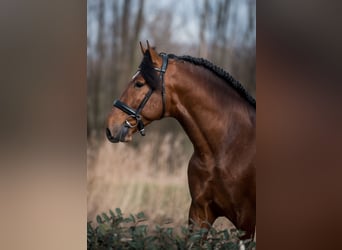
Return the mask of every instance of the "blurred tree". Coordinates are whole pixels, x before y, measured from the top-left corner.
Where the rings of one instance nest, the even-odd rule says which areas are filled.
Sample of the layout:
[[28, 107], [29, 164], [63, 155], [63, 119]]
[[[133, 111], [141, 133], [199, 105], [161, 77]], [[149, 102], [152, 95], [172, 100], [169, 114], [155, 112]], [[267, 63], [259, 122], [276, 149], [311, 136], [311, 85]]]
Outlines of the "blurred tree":
[[[93, 134], [104, 138], [104, 128], [106, 116], [110, 109], [114, 98], [118, 97], [138, 65], [141, 59], [141, 55], [138, 42], [148, 39], [152, 45], [157, 46], [157, 50], [180, 55], [187, 53], [193, 56], [206, 58], [229, 72], [238, 80], [253, 94], [255, 93], [255, 6], [255, 0], [219, 0], [213, 1], [205, 0], [161, 1], [145, 0], [88, 0], [88, 69], [87, 73], [88, 83], [88, 135]], [[173, 123], [168, 120], [153, 128], [160, 131], [165, 131], [175, 127]], [[185, 33], [189, 41], [180, 40], [179, 37]], [[192, 28], [197, 24], [196, 32], [188, 32]], [[175, 22], [179, 23], [175, 26]]]
[[88, 103], [88, 134], [96, 134], [100, 127], [100, 113], [101, 113], [99, 97], [100, 97], [101, 84], [103, 77], [103, 65], [105, 56], [104, 37], [104, 0], [99, 0], [97, 7], [97, 15], [96, 17], [98, 21], [98, 32], [96, 44], [96, 58], [92, 57], [90, 72], [88, 76], [88, 98], [90, 99], [90, 103]]
[[208, 56], [208, 48], [206, 36], [205, 32], [208, 30], [208, 22], [210, 14], [210, 9], [209, 0], [204, 0], [204, 5], [201, 9], [200, 19], [199, 38], [199, 44], [200, 42], [199, 49], [199, 56], [202, 57], [207, 58]]
[[[88, 133], [98, 137], [103, 137], [105, 119], [115, 95], [120, 90], [121, 90], [129, 77], [127, 77], [137, 65], [136, 58], [139, 38], [143, 25], [145, 0], [135, 1], [138, 5], [133, 6], [132, 0], [116, 0], [110, 2], [103, 0], [91, 1], [87, 4], [95, 4], [96, 8], [87, 9], [92, 12], [96, 12], [96, 16], [88, 12], [88, 18], [91, 16], [97, 24], [96, 29], [97, 33], [94, 47], [89, 41], [88, 56], [88, 116], [87, 120], [88, 124]], [[111, 13], [108, 14], [107, 7], [111, 3]], [[111, 22], [108, 18], [111, 17]]]
[[[228, 71], [247, 88], [247, 89], [253, 96], [255, 93], [255, 5], [255, 0], [246, 0], [242, 1], [236, 0], [217, 0], [215, 1], [203, 0], [194, 1], [199, 27], [199, 56], [206, 58]], [[242, 6], [246, 10], [244, 15], [240, 14]], [[243, 27], [242, 23], [247, 26]]]

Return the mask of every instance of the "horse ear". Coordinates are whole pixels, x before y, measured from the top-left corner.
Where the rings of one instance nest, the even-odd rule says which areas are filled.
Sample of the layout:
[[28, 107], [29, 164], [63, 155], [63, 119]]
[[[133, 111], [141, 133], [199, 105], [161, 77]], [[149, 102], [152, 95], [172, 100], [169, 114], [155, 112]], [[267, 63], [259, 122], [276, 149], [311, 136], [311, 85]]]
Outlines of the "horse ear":
[[140, 40], [139, 44], [140, 42], [140, 46], [142, 54], [145, 54], [146, 49], [144, 48]]
[[147, 46], [147, 50], [149, 51], [150, 57], [153, 63], [158, 65], [158, 60], [159, 62], [160, 58], [154, 47], [150, 47], [148, 40], [147, 42], [146, 40]]
[[159, 55], [154, 48], [150, 48], [152, 49], [149, 49], [149, 54], [150, 52], [151, 59], [154, 64], [158, 65], [158, 63], [160, 59]]

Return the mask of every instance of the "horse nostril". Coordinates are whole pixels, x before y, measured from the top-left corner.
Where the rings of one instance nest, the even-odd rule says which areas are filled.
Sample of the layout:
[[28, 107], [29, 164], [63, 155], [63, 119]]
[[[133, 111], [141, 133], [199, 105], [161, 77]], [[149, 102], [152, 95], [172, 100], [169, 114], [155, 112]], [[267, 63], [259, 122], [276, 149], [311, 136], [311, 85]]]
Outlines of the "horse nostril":
[[106, 129], [106, 135], [108, 139], [112, 139], [113, 137], [110, 130], [107, 128]]
[[108, 140], [113, 143], [118, 143], [120, 140], [121, 139], [116, 137], [118, 136], [113, 136], [110, 130], [111, 129], [106, 128], [106, 135]]

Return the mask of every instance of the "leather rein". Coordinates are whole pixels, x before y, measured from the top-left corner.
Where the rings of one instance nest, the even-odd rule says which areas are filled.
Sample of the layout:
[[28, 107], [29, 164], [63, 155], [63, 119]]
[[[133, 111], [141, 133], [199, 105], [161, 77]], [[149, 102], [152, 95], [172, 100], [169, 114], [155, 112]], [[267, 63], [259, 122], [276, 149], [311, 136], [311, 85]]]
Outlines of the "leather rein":
[[[136, 120], [136, 125], [132, 125], [126, 118], [124, 126], [131, 128], [137, 127], [138, 130], [142, 136], [145, 136], [145, 132], [144, 128], [145, 126], [142, 120], [142, 118], [140, 114], [146, 104], [151, 96], [154, 90], [150, 87], [149, 91], [148, 91], [136, 110], [132, 108], [123, 102], [119, 100], [115, 100], [113, 104], [113, 106], [121, 110], [128, 115]], [[161, 68], [155, 68], [153, 69], [159, 72], [160, 72], [161, 92], [163, 109], [162, 108], [162, 113], [160, 117], [160, 119], [164, 117], [166, 106], [165, 88], [164, 75], [166, 71], [168, 64], [168, 55], [164, 53], [159, 53], [162, 57], [162, 64]]]

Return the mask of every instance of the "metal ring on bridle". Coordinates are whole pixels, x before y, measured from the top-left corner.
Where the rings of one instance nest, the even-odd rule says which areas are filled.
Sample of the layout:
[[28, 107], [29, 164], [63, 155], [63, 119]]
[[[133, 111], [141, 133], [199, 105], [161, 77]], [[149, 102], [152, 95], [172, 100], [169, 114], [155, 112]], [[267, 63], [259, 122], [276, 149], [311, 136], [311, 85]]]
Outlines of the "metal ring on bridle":
[[138, 122], [134, 125], [131, 124], [128, 120], [127, 118], [125, 121], [125, 125], [127, 125], [127, 127], [132, 128], [137, 127]]

